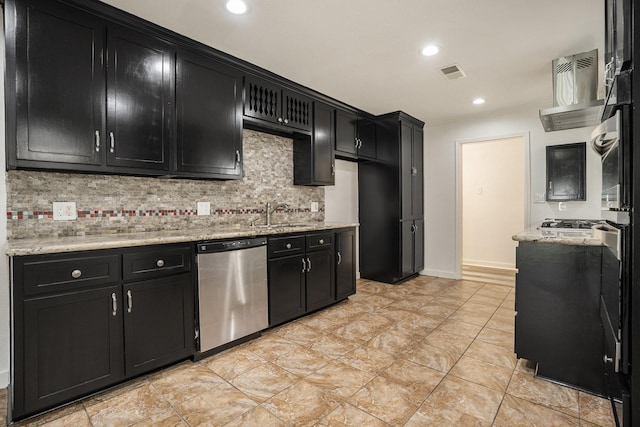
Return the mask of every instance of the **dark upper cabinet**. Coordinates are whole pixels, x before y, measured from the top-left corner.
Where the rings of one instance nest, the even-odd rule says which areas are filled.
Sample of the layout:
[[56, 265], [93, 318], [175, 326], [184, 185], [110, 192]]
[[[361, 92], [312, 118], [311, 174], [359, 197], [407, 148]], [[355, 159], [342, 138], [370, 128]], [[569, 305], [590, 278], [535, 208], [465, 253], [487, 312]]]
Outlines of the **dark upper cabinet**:
[[303, 131], [310, 132], [312, 128], [312, 100], [305, 96], [294, 91], [283, 88], [277, 84], [255, 76], [245, 76], [244, 95], [244, 116], [255, 126], [265, 126], [270, 129], [285, 131]]
[[[53, 163], [84, 165], [98, 167], [104, 162], [104, 151], [101, 145], [105, 124], [105, 73], [102, 54], [105, 47], [106, 27], [99, 19], [61, 4], [42, 1], [26, 1], [7, 4], [6, 12], [7, 32], [7, 159], [9, 166], [32, 166], [39, 163], [54, 167]], [[15, 133], [15, 145], [11, 143], [13, 138]], [[15, 111], [11, 106], [15, 100]]]
[[547, 201], [582, 201], [586, 200], [586, 192], [585, 188], [586, 178], [586, 143], [567, 144], [550, 146], [546, 146], [546, 181], [547, 185], [546, 198]]
[[7, 76], [15, 76], [15, 82], [7, 85], [8, 100], [15, 96], [15, 110], [8, 108], [8, 140], [15, 131], [15, 148], [11, 143], [7, 150], [9, 167], [18, 167], [108, 172], [160, 174], [169, 168], [169, 146], [172, 139], [174, 82], [175, 75], [173, 53], [168, 44], [156, 38], [121, 27], [60, 3], [29, 0], [7, 3], [7, 21], [16, 25], [15, 31], [7, 37]]
[[314, 110], [313, 131], [311, 136], [299, 134], [294, 136], [294, 185], [334, 185], [335, 181], [334, 142], [334, 109], [326, 104], [314, 102]]
[[369, 118], [360, 117], [354, 113], [337, 109], [335, 115], [335, 151], [337, 156], [348, 159], [356, 159], [360, 157], [366, 158], [375, 159], [377, 155], [376, 148], [376, 131], [375, 122]]
[[401, 179], [402, 219], [408, 219], [422, 218], [424, 214], [423, 203], [423, 132], [421, 127], [407, 121], [400, 123], [401, 163], [400, 167]]
[[133, 168], [169, 170], [169, 150], [174, 122], [174, 110], [173, 99], [174, 95], [175, 65], [174, 53], [169, 45], [155, 38], [117, 26], [108, 26], [107, 50], [108, 54], [107, 77], [107, 123], [106, 144], [108, 165]]
[[209, 58], [185, 52], [179, 52], [177, 63], [177, 118], [176, 171], [181, 174], [218, 178], [231, 178], [240, 179], [242, 175], [242, 107], [241, 79], [237, 71]]

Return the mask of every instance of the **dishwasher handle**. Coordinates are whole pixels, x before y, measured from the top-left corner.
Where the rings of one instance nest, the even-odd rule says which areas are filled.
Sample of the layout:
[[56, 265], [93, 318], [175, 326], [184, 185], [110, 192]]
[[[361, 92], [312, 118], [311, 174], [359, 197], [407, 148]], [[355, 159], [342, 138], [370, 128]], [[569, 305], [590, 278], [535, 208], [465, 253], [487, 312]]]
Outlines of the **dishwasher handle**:
[[205, 253], [209, 253], [222, 252], [245, 249], [267, 245], [267, 241], [266, 237], [259, 237], [257, 238], [226, 240], [218, 240], [206, 241], [197, 243], [196, 248], [198, 254]]

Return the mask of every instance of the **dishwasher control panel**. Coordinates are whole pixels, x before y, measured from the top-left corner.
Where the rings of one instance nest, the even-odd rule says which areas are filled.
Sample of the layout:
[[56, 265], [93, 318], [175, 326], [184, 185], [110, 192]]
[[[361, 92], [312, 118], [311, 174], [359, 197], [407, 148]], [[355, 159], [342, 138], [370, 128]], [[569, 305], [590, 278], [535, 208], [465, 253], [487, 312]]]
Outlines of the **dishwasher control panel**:
[[267, 244], [267, 237], [259, 237], [257, 238], [221, 241], [215, 241], [199, 242], [197, 245], [197, 253], [217, 252], [221, 252], [233, 250], [237, 250], [260, 246]]

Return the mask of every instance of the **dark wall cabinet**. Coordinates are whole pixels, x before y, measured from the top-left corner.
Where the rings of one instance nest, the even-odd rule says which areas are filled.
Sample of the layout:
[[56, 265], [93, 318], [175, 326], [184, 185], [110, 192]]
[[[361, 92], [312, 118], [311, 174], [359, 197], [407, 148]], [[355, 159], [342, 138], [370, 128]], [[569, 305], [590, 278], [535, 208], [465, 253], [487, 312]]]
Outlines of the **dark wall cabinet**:
[[334, 185], [335, 179], [334, 143], [335, 135], [334, 108], [319, 102], [314, 102], [313, 129], [311, 137], [299, 134], [294, 136], [294, 185]]
[[168, 245], [143, 248], [18, 257], [12, 258], [13, 276], [13, 348], [10, 417], [15, 420], [81, 397], [126, 379], [190, 356], [194, 350], [194, 325], [193, 282], [191, 272], [191, 249], [189, 245]]
[[237, 70], [203, 56], [181, 51], [178, 55], [177, 70], [177, 129], [176, 172], [190, 176], [197, 176], [225, 178], [242, 178], [242, 109], [241, 78]]
[[360, 264], [361, 277], [390, 283], [396, 283], [411, 277], [424, 268], [423, 149], [423, 122], [399, 112], [377, 117], [377, 160], [359, 161]]
[[246, 76], [244, 91], [244, 116], [257, 126], [264, 125], [272, 129], [274, 125], [276, 130], [302, 131], [310, 132], [312, 128], [312, 99], [296, 92], [282, 87], [277, 84], [255, 76]]
[[372, 119], [364, 117], [348, 111], [337, 109], [335, 115], [336, 130], [335, 131], [335, 150], [336, 156], [349, 160], [360, 158], [376, 159], [376, 128], [375, 123]]
[[174, 76], [174, 52], [167, 43], [144, 34], [102, 21], [90, 15], [60, 4], [35, 0], [15, 3], [15, 9], [8, 4], [7, 15], [15, 20], [15, 32], [7, 37], [8, 72], [16, 75], [15, 86], [7, 86], [10, 100], [15, 95], [15, 121], [7, 120], [10, 131], [15, 127], [16, 145], [9, 148], [9, 166], [72, 170], [105, 171], [145, 170], [164, 171], [169, 169], [169, 148], [172, 136]]
[[546, 201], [586, 201], [586, 143], [582, 143], [568, 144], [549, 146], [546, 147], [546, 172], [547, 184]]
[[268, 239], [269, 301], [269, 325], [274, 326], [296, 318], [344, 299], [355, 293], [355, 229], [348, 228], [334, 231], [320, 232], [274, 237]]
[[518, 357], [537, 363], [538, 375], [598, 394], [606, 395], [603, 356], [604, 343], [600, 315], [601, 246], [578, 246], [533, 242], [519, 242], [516, 260], [518, 272], [516, 276], [515, 327], [515, 351]]

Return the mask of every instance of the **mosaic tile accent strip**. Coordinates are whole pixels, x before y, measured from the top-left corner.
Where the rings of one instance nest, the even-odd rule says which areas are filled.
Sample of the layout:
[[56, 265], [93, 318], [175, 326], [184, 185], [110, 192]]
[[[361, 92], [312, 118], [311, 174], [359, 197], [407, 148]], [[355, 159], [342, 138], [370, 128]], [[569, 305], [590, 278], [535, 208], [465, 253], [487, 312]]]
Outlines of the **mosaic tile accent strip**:
[[[266, 220], [265, 209], [267, 202], [288, 204], [289, 208], [275, 211], [273, 220], [277, 222], [307, 222], [324, 220], [324, 187], [293, 186], [293, 143], [291, 139], [244, 129], [243, 139], [244, 177], [240, 180], [226, 181], [173, 179], [111, 175], [72, 174], [54, 172], [30, 171], [7, 171], [7, 229], [9, 239], [106, 234], [187, 229], [233, 225], [247, 225], [252, 222], [261, 223]], [[76, 201], [78, 219], [74, 221], [53, 221], [52, 206], [53, 201]], [[211, 215], [198, 217], [196, 207], [197, 201], [208, 201], [211, 205]], [[311, 201], [319, 203], [319, 212], [310, 212]]]

